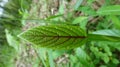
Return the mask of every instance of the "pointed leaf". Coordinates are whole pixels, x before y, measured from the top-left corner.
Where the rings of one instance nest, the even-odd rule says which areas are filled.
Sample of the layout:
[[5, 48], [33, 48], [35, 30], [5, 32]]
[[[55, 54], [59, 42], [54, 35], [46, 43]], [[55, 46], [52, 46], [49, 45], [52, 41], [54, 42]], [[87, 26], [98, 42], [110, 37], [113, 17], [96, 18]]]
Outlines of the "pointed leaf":
[[41, 26], [33, 28], [27, 31], [22, 33], [21, 35], [20, 33], [20, 37], [23, 38], [28, 41], [36, 45], [39, 45], [40, 47], [44, 47], [56, 49], [70, 49], [81, 46], [83, 44], [86, 42], [86, 34], [82, 29], [77, 26], [63, 25], [49, 25], [47, 26]]

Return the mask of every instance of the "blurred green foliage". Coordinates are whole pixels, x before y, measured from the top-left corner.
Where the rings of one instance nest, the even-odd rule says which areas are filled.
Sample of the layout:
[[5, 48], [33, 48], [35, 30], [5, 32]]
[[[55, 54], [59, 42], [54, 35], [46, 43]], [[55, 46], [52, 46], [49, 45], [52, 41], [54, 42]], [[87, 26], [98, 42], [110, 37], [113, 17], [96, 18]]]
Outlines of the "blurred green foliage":
[[[15, 67], [15, 58], [16, 58], [18, 53], [16, 52], [18, 52], [18, 48], [16, 47], [18, 47], [20, 42], [19, 41], [17, 37], [16, 39], [18, 33], [19, 34], [21, 32], [22, 26], [21, 20], [23, 17], [22, 13], [24, 13], [24, 10], [28, 10], [30, 6], [31, 0], [8, 0], [8, 2], [4, 3], [6, 4], [2, 6], [1, 4], [0, 7], [2, 10], [3, 8], [3, 12], [0, 16], [0, 67]], [[2, 3], [2, 0], [1, 1]]]
[[[60, 4], [58, 9], [58, 13], [56, 15], [48, 16], [49, 17], [39, 19], [39, 18], [38, 14], [40, 9], [38, 4], [36, 4], [30, 0], [9, 0], [4, 6], [0, 6], [0, 7], [4, 9], [3, 13], [0, 17], [0, 67], [14, 67], [15, 63], [16, 55], [18, 58], [18, 56], [22, 58], [21, 55], [18, 54], [21, 43], [25, 45], [21, 47], [24, 48], [27, 50], [29, 48], [23, 40], [22, 39], [22, 43], [17, 36], [18, 34], [22, 32], [22, 27], [23, 27], [27, 24], [25, 20], [25, 19], [29, 19], [29, 21], [35, 23], [37, 22], [37, 25], [41, 25], [41, 24], [45, 25], [54, 24], [54, 25], [59, 24], [59, 25], [64, 24], [78, 26], [86, 31], [86, 33], [91, 33], [103, 35], [107, 35], [120, 37], [120, 26], [119, 22], [120, 16], [119, 17], [120, 7], [119, 3], [120, 4], [118, 0], [86, 0], [88, 1], [80, 0], [76, 0], [76, 3], [70, 8], [74, 11], [68, 10], [69, 8], [66, 7], [65, 9], [64, 4]], [[32, 67], [40, 67], [38, 66], [45, 67], [119, 67], [120, 65], [120, 57], [119, 59], [120, 53], [120, 44], [119, 42], [97, 41], [88, 41], [87, 43], [80, 47], [74, 49], [66, 50], [55, 50], [43, 48], [39, 48], [38, 46], [34, 45], [32, 45], [33, 50], [34, 48], [35, 54], [34, 56], [38, 56], [36, 57], [26, 57], [24, 60], [32, 65]], [[33, 10], [34, 13], [29, 12], [30, 8], [33, 9]], [[66, 2], [70, 3], [73, 0], [66, 0]], [[69, 12], [66, 12], [67, 9]], [[41, 0], [39, 0], [40, 3]], [[44, 1], [47, 2], [47, 0]], [[76, 14], [77, 12], [77, 16]]]

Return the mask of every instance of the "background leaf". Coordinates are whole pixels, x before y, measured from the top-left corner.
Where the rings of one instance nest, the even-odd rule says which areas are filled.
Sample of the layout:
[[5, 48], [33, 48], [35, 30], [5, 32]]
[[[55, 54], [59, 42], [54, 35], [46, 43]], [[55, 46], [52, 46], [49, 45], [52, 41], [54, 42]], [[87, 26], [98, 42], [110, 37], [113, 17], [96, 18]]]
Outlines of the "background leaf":
[[12, 36], [7, 29], [5, 30], [6, 34], [6, 38], [9, 45], [10, 46], [15, 47], [13, 48], [17, 50], [15, 51], [19, 51], [19, 43], [20, 42], [16, 41], [15, 37]]
[[[75, 54], [76, 52], [76, 57], [77, 55], [80, 62], [82, 65], [82, 67], [93, 67], [95, 66], [91, 63], [93, 62], [90, 62], [90, 58], [89, 57], [84, 51], [82, 48], [77, 48]], [[89, 61], [89, 62], [88, 63], [88, 61]]]
[[106, 35], [111, 36], [115, 36], [120, 37], [120, 30], [115, 29], [111, 30], [112, 29], [108, 29], [104, 30], [101, 30], [93, 32], [93, 34]]
[[99, 15], [120, 15], [120, 5], [112, 5], [110, 6], [105, 6], [99, 9], [97, 12]]
[[77, 0], [76, 5], [75, 3], [74, 9], [77, 10], [81, 4], [82, 4], [83, 0]]
[[84, 29], [85, 30], [86, 30], [87, 20], [88, 22], [88, 17], [82, 16], [75, 18], [72, 23], [75, 24], [80, 24], [80, 28]]
[[120, 29], [120, 22], [119, 17], [113, 15], [111, 16], [110, 17], [110, 18], [117, 29]]

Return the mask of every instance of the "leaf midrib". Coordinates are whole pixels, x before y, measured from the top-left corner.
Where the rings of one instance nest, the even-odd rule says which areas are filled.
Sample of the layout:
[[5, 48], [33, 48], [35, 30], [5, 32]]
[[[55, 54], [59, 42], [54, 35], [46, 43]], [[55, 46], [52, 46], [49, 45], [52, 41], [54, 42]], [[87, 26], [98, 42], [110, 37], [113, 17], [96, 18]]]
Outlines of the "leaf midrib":
[[[61, 38], [86, 38], [86, 36], [46, 36], [48, 35], [44, 36], [42, 34], [42, 36], [38, 36], [40, 37], [48, 37]], [[36, 34], [35, 36], [37, 36], [38, 37]], [[33, 36], [35, 35], [31, 35]]]

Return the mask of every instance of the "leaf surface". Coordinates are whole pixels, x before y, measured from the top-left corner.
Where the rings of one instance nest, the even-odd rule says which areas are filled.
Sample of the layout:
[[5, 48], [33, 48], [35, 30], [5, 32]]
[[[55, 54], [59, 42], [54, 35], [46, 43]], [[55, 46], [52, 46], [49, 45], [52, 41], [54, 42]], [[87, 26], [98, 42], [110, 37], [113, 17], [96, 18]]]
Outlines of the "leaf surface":
[[81, 28], [77, 26], [65, 25], [50, 25], [46, 26], [42, 26], [36, 27], [24, 32], [21, 34], [20, 33], [20, 37], [36, 45], [39, 45], [40, 47], [44, 47], [56, 49], [70, 49], [81, 46], [82, 45], [85, 43], [87, 38], [86, 37], [86, 33]]
[[100, 15], [120, 15], [120, 5], [113, 5], [111, 6], [106, 6], [101, 8], [96, 12]]
[[110, 17], [110, 18], [112, 21], [114, 25], [117, 29], [120, 29], [120, 21], [119, 17], [113, 15], [111, 16]]
[[88, 39], [92, 41], [102, 41], [115, 42], [120, 42], [120, 33], [119, 35], [120, 31], [120, 30], [114, 30], [108, 29], [110, 30], [102, 30], [96, 31], [91, 34], [88, 34]]

